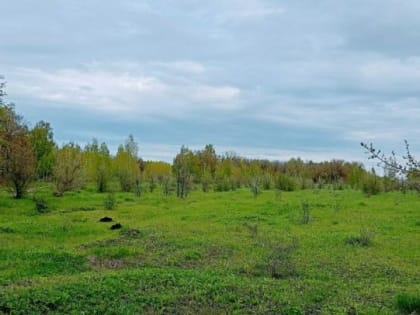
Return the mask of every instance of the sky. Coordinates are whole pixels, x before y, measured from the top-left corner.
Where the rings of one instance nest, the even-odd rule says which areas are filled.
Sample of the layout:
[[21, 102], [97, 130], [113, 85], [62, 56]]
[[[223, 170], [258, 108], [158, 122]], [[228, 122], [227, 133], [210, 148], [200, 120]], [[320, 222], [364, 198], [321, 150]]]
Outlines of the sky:
[[404, 138], [410, 142], [413, 152], [420, 150], [420, 0], [283, 0], [215, 0], [211, 1], [177, 0], [125, 0], [113, 1], [91, 0], [50, 0], [44, 1], [22, 0], [0, 0], [2, 9], [0, 24], [0, 74], [5, 77], [7, 98], [31, 124], [43, 119], [51, 123], [57, 143], [72, 141], [84, 144], [95, 138], [106, 142], [113, 151], [131, 133], [137, 140], [142, 158], [171, 161], [182, 144], [198, 150], [206, 144], [213, 144], [219, 153], [233, 151], [242, 156], [283, 160], [298, 156], [305, 160], [329, 160], [335, 158], [367, 163], [367, 157], [359, 142], [371, 142], [387, 151], [404, 152]]

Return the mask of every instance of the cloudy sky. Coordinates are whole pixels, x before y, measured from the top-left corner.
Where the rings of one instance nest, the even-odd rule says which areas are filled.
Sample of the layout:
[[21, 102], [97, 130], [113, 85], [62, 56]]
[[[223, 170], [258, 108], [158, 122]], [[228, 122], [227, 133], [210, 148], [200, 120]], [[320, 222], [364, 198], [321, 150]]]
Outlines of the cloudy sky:
[[231, 151], [247, 156], [282, 160], [294, 156], [315, 160], [341, 158], [366, 162], [366, 156], [359, 145], [360, 141], [372, 142], [387, 150], [403, 151], [403, 139], [408, 139], [414, 150], [420, 146], [420, 1], [416, 0], [299, 0], [216, 0], [212, 1], [178, 0], [125, 0], [113, 1], [91, 0], [59, 0], [51, 1], [15, 0], [2, 2], [2, 16], [0, 20], [0, 72], [7, 80], [8, 101], [16, 103], [17, 110], [33, 123], [42, 119], [51, 122], [57, 142], [75, 141], [83, 144], [95, 137], [114, 148], [132, 133], [140, 145], [140, 153], [144, 158], [171, 160], [180, 145], [185, 144], [195, 149], [210, 143], [214, 144], [218, 152]]

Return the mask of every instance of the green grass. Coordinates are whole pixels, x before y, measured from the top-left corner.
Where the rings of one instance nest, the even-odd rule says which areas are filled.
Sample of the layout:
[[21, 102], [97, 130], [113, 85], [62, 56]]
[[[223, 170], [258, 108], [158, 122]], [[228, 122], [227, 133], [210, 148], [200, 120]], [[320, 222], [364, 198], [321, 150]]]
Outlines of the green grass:
[[[43, 196], [49, 210], [39, 214], [32, 199], [13, 200], [4, 193], [0, 193], [0, 313], [27, 314], [61, 313], [116, 314], [154, 313], [203, 314], [237, 313], [286, 314], [396, 314], [418, 304], [420, 288], [420, 236], [420, 195], [412, 193], [388, 193], [367, 197], [357, 191], [312, 190], [281, 193], [281, 198], [273, 191], [265, 191], [255, 199], [247, 189], [220, 193], [194, 191], [186, 200], [162, 196], [157, 189], [154, 193], [144, 193], [140, 199], [129, 193], [115, 193], [115, 210], [105, 210], [104, 201], [107, 195], [97, 193], [92, 189], [68, 193], [62, 198], [53, 197], [47, 186], [37, 190], [37, 196]], [[310, 219], [306, 224], [302, 224], [302, 202], [309, 203]], [[104, 223], [97, 222], [104, 216], [112, 217], [114, 222]], [[110, 225], [122, 223], [122, 230], [110, 230]]]

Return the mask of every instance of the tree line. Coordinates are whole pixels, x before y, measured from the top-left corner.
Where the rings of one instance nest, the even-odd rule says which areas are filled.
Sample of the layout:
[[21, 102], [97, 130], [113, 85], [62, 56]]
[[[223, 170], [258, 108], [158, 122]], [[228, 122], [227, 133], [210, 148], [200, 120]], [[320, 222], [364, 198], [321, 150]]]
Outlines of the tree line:
[[94, 183], [98, 192], [105, 192], [118, 190], [135, 193], [138, 197], [146, 190], [151, 192], [159, 188], [164, 195], [174, 194], [183, 199], [194, 189], [200, 189], [205, 192], [210, 191], [227, 191], [247, 187], [256, 195], [263, 190], [276, 189], [286, 191], [311, 188], [321, 188], [327, 185], [338, 189], [348, 187], [374, 192], [384, 189], [386, 185], [393, 187], [398, 184], [397, 178], [386, 179], [378, 177], [374, 172], [368, 171], [360, 163], [335, 160], [322, 162], [304, 161], [297, 157], [284, 162], [259, 159], [248, 159], [232, 153], [217, 154], [213, 145], [208, 144], [201, 150], [191, 150], [183, 145], [171, 164], [158, 161], [144, 161], [139, 155], [139, 147], [132, 134], [119, 146], [116, 154], [111, 153], [106, 143], [99, 143], [95, 138], [83, 148], [75, 143], [69, 143], [59, 146], [54, 140], [52, 127], [48, 122], [40, 121], [30, 128], [21, 115], [17, 114], [14, 105], [4, 101], [4, 83], [0, 83], [0, 184], [10, 190], [16, 198], [22, 198], [33, 183], [41, 181], [54, 183], [54, 195], [61, 196], [68, 191], [82, 189], [87, 183]]

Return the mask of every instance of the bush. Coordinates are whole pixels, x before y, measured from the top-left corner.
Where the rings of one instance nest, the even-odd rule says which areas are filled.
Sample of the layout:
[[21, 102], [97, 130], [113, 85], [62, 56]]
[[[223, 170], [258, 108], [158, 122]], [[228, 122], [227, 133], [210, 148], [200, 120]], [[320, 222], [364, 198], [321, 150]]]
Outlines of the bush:
[[228, 177], [224, 177], [224, 178], [217, 179], [215, 185], [214, 190], [218, 192], [228, 191], [235, 190], [236, 188], [236, 186], [232, 179]]
[[210, 189], [212, 185], [212, 180], [211, 176], [207, 175], [204, 175], [201, 179], [201, 188], [203, 192], [208, 192]]
[[116, 199], [114, 194], [112, 193], [111, 193], [107, 195], [104, 201], [104, 208], [107, 210], [111, 210], [115, 209], [116, 205]]
[[35, 209], [40, 213], [45, 213], [49, 211], [49, 206], [45, 198], [43, 197], [34, 195], [33, 198], [33, 200], [35, 204]]
[[296, 190], [296, 187], [297, 185], [295, 180], [289, 176], [285, 174], [279, 174], [276, 179], [275, 184], [275, 188], [282, 191], [292, 191]]
[[375, 175], [369, 175], [363, 180], [362, 185], [362, 190], [366, 195], [370, 196], [379, 194], [382, 190], [382, 184], [379, 178]]
[[420, 314], [420, 297], [406, 294], [401, 294], [396, 297], [396, 307], [402, 312], [408, 314]]
[[282, 242], [278, 242], [274, 243], [270, 242], [263, 244], [267, 249], [267, 253], [265, 257], [265, 265], [271, 277], [277, 279], [284, 278], [296, 275], [296, 267], [292, 257], [298, 246], [297, 239], [293, 239], [290, 244], [282, 244]]
[[262, 186], [264, 190], [268, 190], [272, 189], [273, 183], [272, 175], [268, 173], [262, 176]]

